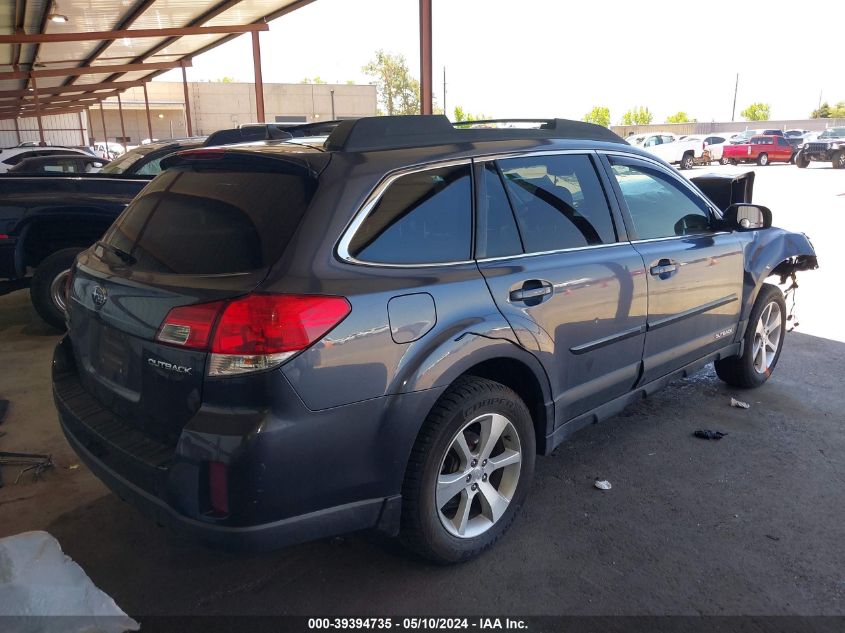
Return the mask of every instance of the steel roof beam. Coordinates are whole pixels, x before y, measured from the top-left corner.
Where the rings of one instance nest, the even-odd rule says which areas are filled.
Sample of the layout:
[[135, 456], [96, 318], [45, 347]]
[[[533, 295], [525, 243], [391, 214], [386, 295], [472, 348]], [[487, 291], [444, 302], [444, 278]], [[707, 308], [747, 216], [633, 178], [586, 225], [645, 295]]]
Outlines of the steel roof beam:
[[94, 32], [72, 33], [49, 33], [0, 35], [0, 44], [47, 43], [110, 40], [159, 37], [178, 37], [196, 35], [237, 34], [269, 30], [269, 24], [263, 23], [240, 25], [198, 26], [178, 28], [144, 29], [130, 29]]
[[23, 71], [0, 72], [0, 80], [54, 77], [122, 73], [141, 71], [170, 70], [171, 69], [192, 66], [192, 62], [189, 58], [173, 62], [162, 62], [138, 63], [119, 65], [101, 65], [82, 68], [76, 67], [72, 68], [50, 69]]
[[[86, 93], [98, 90], [113, 89], [123, 90], [142, 86], [146, 81], [128, 81], [126, 82], [104, 82], [96, 84], [80, 84], [76, 85], [39, 88], [39, 95], [52, 95], [79, 92]], [[21, 98], [32, 97], [35, 92], [31, 90], [9, 90], [5, 91], [0, 91], [0, 99], [5, 98]]]

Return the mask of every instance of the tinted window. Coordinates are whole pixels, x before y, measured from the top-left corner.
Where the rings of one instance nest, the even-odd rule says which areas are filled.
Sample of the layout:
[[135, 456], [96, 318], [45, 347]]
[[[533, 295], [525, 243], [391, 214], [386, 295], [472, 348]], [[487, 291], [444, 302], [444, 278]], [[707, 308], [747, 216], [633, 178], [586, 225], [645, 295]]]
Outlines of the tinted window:
[[162, 171], [160, 163], [162, 159], [166, 157], [166, 154], [153, 159], [138, 167], [133, 170], [136, 175], [158, 175]]
[[269, 267], [280, 257], [298, 224], [310, 200], [314, 186], [312, 178], [286, 173], [172, 170], [164, 173], [149, 184], [118, 219], [102, 240], [131, 254], [136, 261], [132, 266], [133, 270], [181, 274], [217, 274], [245, 272]]
[[616, 236], [609, 208], [599, 180], [589, 157], [584, 155], [558, 155], [550, 156], [517, 158], [499, 161], [526, 252], [542, 252], [616, 242]]
[[420, 264], [465, 261], [471, 259], [471, 178], [469, 164], [426, 170], [399, 177], [386, 190], [350, 242], [349, 253], [357, 259], [368, 262], [402, 264]]
[[500, 257], [523, 253], [522, 246], [508, 198], [498, 170], [494, 164], [489, 162], [484, 165], [482, 178], [479, 184], [479, 206], [476, 253], [476, 258]]
[[710, 214], [705, 203], [695, 197], [693, 193], [672, 177], [656, 169], [639, 165], [613, 164], [613, 172], [618, 182], [634, 224], [634, 228], [639, 239], [651, 239], [701, 233], [709, 229]]
[[787, 146], [789, 145], [789, 142], [785, 139], [782, 137], [778, 137], [777, 139], [777, 143], [778, 145]]

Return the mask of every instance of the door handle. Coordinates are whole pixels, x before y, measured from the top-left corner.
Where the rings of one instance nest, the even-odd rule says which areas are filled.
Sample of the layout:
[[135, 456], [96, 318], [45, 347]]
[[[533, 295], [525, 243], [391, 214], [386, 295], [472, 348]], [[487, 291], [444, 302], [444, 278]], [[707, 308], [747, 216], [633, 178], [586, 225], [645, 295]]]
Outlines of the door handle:
[[553, 287], [550, 282], [539, 280], [531, 280], [523, 283], [522, 288], [511, 291], [509, 296], [511, 301], [520, 302], [542, 299], [543, 296], [551, 295], [553, 291]]
[[665, 258], [658, 261], [658, 263], [650, 268], [651, 275], [655, 276], [659, 276], [662, 278], [666, 278], [677, 271], [677, 264]]

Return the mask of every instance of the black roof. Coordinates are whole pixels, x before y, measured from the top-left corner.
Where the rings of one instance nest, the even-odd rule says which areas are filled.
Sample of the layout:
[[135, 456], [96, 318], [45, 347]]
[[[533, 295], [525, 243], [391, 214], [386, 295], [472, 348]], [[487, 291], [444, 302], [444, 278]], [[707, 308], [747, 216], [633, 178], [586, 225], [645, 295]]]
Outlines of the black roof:
[[524, 119], [507, 121], [513, 123], [540, 123], [538, 127], [531, 128], [519, 127], [491, 128], [486, 126], [503, 121], [478, 121], [454, 124], [444, 115], [409, 115], [405, 116], [392, 116], [370, 117], [340, 121], [326, 140], [326, 149], [333, 151], [355, 152], [494, 141], [541, 139], [574, 139], [627, 144], [623, 139], [608, 129], [594, 124], [563, 119]]

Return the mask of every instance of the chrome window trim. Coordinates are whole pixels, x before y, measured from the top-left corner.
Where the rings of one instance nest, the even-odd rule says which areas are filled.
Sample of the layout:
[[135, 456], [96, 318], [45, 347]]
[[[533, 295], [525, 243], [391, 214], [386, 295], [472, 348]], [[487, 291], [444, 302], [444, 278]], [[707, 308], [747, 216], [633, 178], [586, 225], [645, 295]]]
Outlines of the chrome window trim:
[[580, 247], [573, 247], [548, 251], [516, 254], [512, 255], [486, 258], [480, 258], [476, 260], [479, 263], [494, 262], [540, 256], [550, 255], [589, 250], [613, 247], [626, 245], [630, 245], [631, 241], [618, 241], [613, 243], [589, 245]]
[[[473, 259], [445, 262], [437, 262], [412, 264], [373, 262], [358, 259], [349, 254], [349, 247], [354, 236], [380, 200], [385, 191], [398, 179], [404, 176], [434, 169], [466, 165], [472, 165], [472, 157], [467, 157], [405, 167], [387, 174], [369, 195], [347, 226], [336, 246], [335, 251], [338, 258], [345, 262], [357, 265], [385, 268], [426, 268], [463, 265], [475, 263]], [[473, 211], [473, 203], [471, 197], [470, 202], [471, 214]]]

